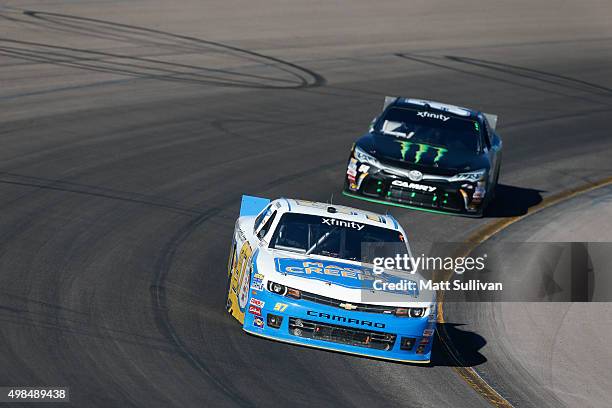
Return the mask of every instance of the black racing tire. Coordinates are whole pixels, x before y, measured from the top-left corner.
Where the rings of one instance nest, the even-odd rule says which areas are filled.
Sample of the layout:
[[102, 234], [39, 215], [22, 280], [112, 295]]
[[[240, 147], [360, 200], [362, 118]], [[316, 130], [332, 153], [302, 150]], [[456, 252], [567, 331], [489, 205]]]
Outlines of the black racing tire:
[[227, 279], [226, 288], [226, 292], [225, 290], [226, 296], [226, 305], [225, 303], [226, 312], [229, 314], [231, 314], [231, 309], [232, 305], [229, 298], [231, 282], [231, 275], [229, 275]]
[[230, 250], [230, 257], [228, 261], [228, 270], [226, 282], [226, 302], [225, 307], [227, 313], [231, 314], [231, 309], [232, 305], [230, 301], [230, 297], [229, 296], [231, 288], [232, 270], [233, 270], [236, 257], [235, 250], [235, 242], [232, 243]]
[[491, 188], [491, 196], [490, 203], [494, 201], [495, 200], [497, 187], [499, 183], [499, 178], [501, 167], [501, 162], [500, 162], [497, 168], [494, 180], [494, 184]]

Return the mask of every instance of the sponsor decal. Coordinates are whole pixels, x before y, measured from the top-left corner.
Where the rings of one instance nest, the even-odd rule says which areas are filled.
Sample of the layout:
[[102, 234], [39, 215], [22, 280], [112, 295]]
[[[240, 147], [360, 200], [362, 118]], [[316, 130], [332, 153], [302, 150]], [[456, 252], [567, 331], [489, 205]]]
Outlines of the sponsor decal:
[[253, 324], [255, 327], [262, 328], [264, 327], [264, 322], [261, 316], [255, 316], [253, 322]]
[[360, 231], [365, 227], [365, 225], [357, 223], [354, 221], [348, 221], [331, 218], [322, 218], [322, 223], [327, 225], [330, 226], [336, 226], [341, 227], [352, 228], [356, 229]]
[[276, 311], [283, 312], [287, 309], [288, 305], [283, 303], [278, 302], [278, 303], [275, 304], [274, 309]]
[[357, 174], [357, 160], [353, 158], [350, 159], [346, 172], [349, 182], [354, 183], [355, 183]]
[[363, 164], [361, 164], [358, 170], [359, 172], [363, 173], [367, 173], [369, 171], [370, 167], [370, 166]]
[[310, 316], [327, 319], [332, 321], [344, 323], [349, 323], [357, 325], [372, 327], [381, 328], [385, 328], [386, 324], [378, 322], [372, 322], [372, 321], [349, 318], [342, 316], [330, 314], [327, 313], [308, 310], [307, 313]]
[[[406, 279], [392, 275], [383, 271], [379, 274], [373, 273], [373, 268], [361, 265], [353, 265], [340, 262], [317, 260], [305, 260], [290, 258], [276, 258], [275, 261], [277, 271], [284, 274], [314, 279], [330, 283], [349, 288], [373, 289], [373, 282], [400, 283]], [[389, 291], [394, 292], [390, 288]]]
[[369, 173], [364, 173], [360, 175], [357, 181], [357, 187], [358, 189], [361, 185], [363, 181], [368, 174]]
[[419, 344], [424, 345], [429, 344], [430, 340], [430, 337], [423, 337], [420, 342]]
[[403, 159], [406, 160], [406, 155], [413, 143], [412, 142], [402, 141], [398, 141], [400, 140], [396, 141], [400, 144], [400, 153]]
[[410, 183], [405, 181], [397, 180], [393, 180], [392, 185], [410, 189], [418, 190], [426, 192], [431, 192], [435, 191], [438, 187], [424, 185], [411, 182]]
[[407, 160], [408, 153], [409, 153], [413, 146], [416, 148], [414, 155], [414, 163], [420, 163], [422, 156], [426, 153], [435, 151], [435, 155], [433, 158], [433, 163], [437, 163], [444, 155], [448, 150], [448, 149], [441, 147], [434, 146], [422, 143], [416, 143], [407, 141], [399, 140], [395, 141], [400, 144], [400, 153], [403, 160]]
[[358, 185], [353, 182], [351, 182], [351, 184], [349, 186], [351, 190], [356, 190], [358, 189]]
[[438, 114], [430, 112], [424, 111], [417, 111], [417, 116], [425, 118], [432, 118], [441, 120], [445, 122], [451, 118], [442, 114]]
[[259, 316], [261, 316], [261, 310], [259, 307], [252, 305], [250, 305], [249, 308], [249, 313]]
[[483, 199], [485, 195], [486, 191], [483, 187], [477, 186], [473, 194], [472, 199], [475, 201], [479, 201]]
[[264, 275], [259, 273], [255, 273], [252, 279], [251, 288], [254, 290], [260, 291], [264, 290], [264, 285], [263, 281]]
[[434, 330], [435, 329], [425, 329], [423, 332], [423, 336], [426, 337], [428, 337], [433, 336]]
[[259, 308], [263, 308], [265, 304], [265, 302], [261, 300], [251, 297], [250, 300], [250, 305], [251, 305], [255, 306]]

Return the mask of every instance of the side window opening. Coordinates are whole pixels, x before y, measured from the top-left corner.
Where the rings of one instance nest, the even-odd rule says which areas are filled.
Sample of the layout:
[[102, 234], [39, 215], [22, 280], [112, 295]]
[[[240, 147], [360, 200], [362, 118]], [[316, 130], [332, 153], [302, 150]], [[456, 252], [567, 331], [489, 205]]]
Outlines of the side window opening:
[[269, 215], [271, 206], [271, 202], [261, 212], [256, 218], [254, 224], [254, 231], [256, 231], [259, 227], [264, 219], [265, 219], [266, 215]]
[[269, 217], [263, 226], [259, 231], [257, 234], [257, 237], [262, 240], [270, 229], [274, 221], [277, 211], [274, 211]]
[[484, 145], [489, 149], [491, 149], [491, 143], [489, 126], [487, 122], [486, 118], [483, 118], [483, 131]]
[[235, 262], [236, 258], [236, 240], [234, 239], [233, 238], [230, 253], [228, 261], [228, 275], [230, 274], [234, 267]]

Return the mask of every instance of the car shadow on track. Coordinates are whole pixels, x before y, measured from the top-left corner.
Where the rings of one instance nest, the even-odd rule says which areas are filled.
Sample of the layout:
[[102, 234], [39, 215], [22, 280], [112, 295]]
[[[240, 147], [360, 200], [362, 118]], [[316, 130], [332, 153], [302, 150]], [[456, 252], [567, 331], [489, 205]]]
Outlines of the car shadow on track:
[[512, 217], [526, 214], [529, 208], [539, 204], [542, 200], [541, 194], [543, 191], [534, 189], [502, 184], [498, 184], [496, 188], [494, 200], [489, 205], [485, 211], [485, 217]]
[[477, 333], [460, 329], [461, 324], [453, 323], [438, 323], [437, 328], [437, 335], [434, 340], [431, 357], [431, 366], [470, 367], [479, 365], [487, 361], [486, 357], [480, 353], [480, 349], [487, 343], [485, 339]]
[[[436, 334], [432, 348], [431, 359], [430, 364], [415, 363], [381, 359], [364, 355], [352, 355], [332, 350], [323, 349], [315, 350], [319, 353], [327, 353], [347, 358], [358, 358], [382, 362], [386, 364], [405, 365], [423, 367], [445, 366], [450, 367], [472, 367], [477, 366], [487, 361], [486, 357], [482, 355], [479, 351], [487, 342], [483, 337], [476, 333], [469, 331], [462, 330], [458, 327], [463, 324], [449, 323], [438, 323]], [[254, 341], [263, 341], [271, 343], [276, 343], [276, 347], [301, 348], [305, 350], [314, 350], [307, 346], [299, 344], [285, 344], [272, 339], [260, 337], [247, 332]]]

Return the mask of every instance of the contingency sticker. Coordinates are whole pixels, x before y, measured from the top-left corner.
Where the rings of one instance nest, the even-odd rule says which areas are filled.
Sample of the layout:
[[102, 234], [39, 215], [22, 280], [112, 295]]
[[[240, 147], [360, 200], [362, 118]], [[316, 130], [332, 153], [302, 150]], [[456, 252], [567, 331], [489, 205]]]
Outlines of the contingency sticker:
[[255, 316], [253, 322], [253, 324], [255, 327], [262, 328], [264, 327], [264, 322], [262, 318], [258, 316]]

